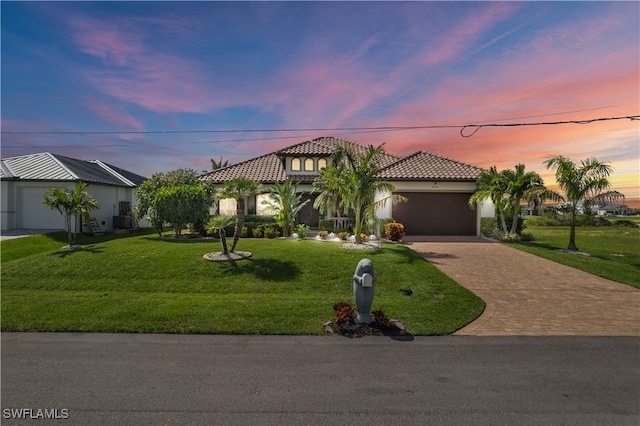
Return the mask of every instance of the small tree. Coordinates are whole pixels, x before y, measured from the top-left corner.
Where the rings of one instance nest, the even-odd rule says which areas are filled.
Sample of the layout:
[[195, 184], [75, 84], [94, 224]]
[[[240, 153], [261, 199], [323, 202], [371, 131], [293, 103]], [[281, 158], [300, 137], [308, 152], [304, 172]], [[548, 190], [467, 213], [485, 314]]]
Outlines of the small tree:
[[242, 177], [238, 177], [224, 183], [222, 187], [217, 191], [216, 197], [218, 200], [231, 198], [236, 200], [236, 223], [234, 233], [233, 243], [231, 249], [232, 253], [234, 251], [240, 236], [245, 216], [245, 206], [246, 198], [256, 194], [260, 185], [257, 181]]
[[[143, 182], [135, 193], [139, 203], [133, 213], [138, 220], [148, 216], [151, 223], [161, 235], [163, 222], [173, 222], [177, 219], [174, 215], [177, 209], [170, 208], [165, 201], [169, 198], [177, 197], [179, 193], [186, 197], [188, 203], [193, 202], [190, 206], [191, 213], [181, 215], [199, 218], [201, 223], [208, 215], [208, 209], [212, 202], [213, 189], [210, 183], [198, 180], [198, 174], [192, 169], [178, 169], [174, 171], [156, 173], [150, 178]], [[167, 188], [186, 185], [195, 189], [187, 192], [180, 190], [169, 191], [162, 188]], [[182, 224], [191, 222], [195, 223], [199, 220], [181, 219], [177, 221]], [[206, 199], [206, 209], [203, 205], [203, 199], [198, 197], [191, 198], [196, 192]], [[158, 204], [157, 195], [162, 192], [160, 204]], [[203, 193], [194, 188], [201, 188]], [[175, 220], [168, 219], [167, 214]], [[162, 211], [157, 211], [159, 206]], [[184, 212], [183, 208], [179, 209]]]
[[204, 219], [208, 216], [208, 211], [211, 204], [211, 194], [200, 184], [182, 184], [184, 185], [169, 186], [161, 187], [156, 194], [153, 209], [163, 221], [171, 222], [174, 226], [176, 236], [181, 235], [182, 228], [188, 223], [202, 223]]
[[52, 209], [58, 210], [65, 218], [66, 225], [68, 236], [68, 241], [70, 246], [76, 245], [76, 239], [77, 229], [72, 229], [72, 218], [81, 217], [86, 221], [90, 221], [90, 211], [100, 208], [97, 201], [89, 196], [85, 189], [88, 185], [84, 182], [78, 182], [73, 191], [56, 188], [52, 188], [45, 191], [44, 199], [41, 203], [48, 206]]
[[226, 239], [226, 233], [225, 228], [233, 224], [235, 220], [234, 216], [224, 215], [216, 215], [211, 218], [207, 224], [207, 230], [213, 234], [217, 230], [219, 234], [223, 249], [222, 253], [226, 256], [229, 252], [228, 247]]
[[580, 165], [576, 165], [572, 160], [563, 156], [555, 156], [544, 163], [547, 169], [554, 169], [556, 180], [561, 189], [565, 192], [570, 218], [570, 233], [568, 250], [574, 251], [578, 251], [575, 241], [575, 232], [576, 220], [578, 209], [577, 204], [581, 201], [585, 201], [589, 204], [604, 197], [603, 191], [610, 186], [609, 177], [613, 169], [607, 162], [601, 162], [593, 157], [586, 160], [582, 160]]
[[296, 214], [311, 200], [301, 201], [302, 194], [297, 192], [298, 184], [293, 182], [291, 179], [287, 179], [283, 184], [276, 182], [270, 189], [270, 199], [262, 201], [262, 204], [268, 206], [275, 214], [278, 225], [282, 227], [284, 237], [290, 237], [293, 230]]

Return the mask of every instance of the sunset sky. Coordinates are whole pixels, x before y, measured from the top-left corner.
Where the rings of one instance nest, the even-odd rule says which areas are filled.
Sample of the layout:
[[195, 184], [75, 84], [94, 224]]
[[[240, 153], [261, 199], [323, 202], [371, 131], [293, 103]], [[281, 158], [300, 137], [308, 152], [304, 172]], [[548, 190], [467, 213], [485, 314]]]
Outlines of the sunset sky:
[[[640, 3], [634, 2], [46, 2], [1, 2], [1, 79], [2, 158], [45, 151], [82, 159], [98, 159], [142, 175], [188, 167], [201, 171], [210, 169], [210, 157], [235, 163], [319, 136], [338, 136], [364, 145], [385, 143], [386, 151], [401, 156], [422, 150], [482, 167], [512, 168], [519, 163], [541, 174], [550, 188], [556, 184], [552, 173], [544, 169], [543, 160], [561, 154], [577, 161], [594, 156], [613, 165], [612, 189], [624, 193], [628, 205], [640, 207], [640, 121], [625, 119], [582, 124], [481, 128], [472, 137], [461, 137], [460, 128], [463, 124], [549, 122], [640, 115]], [[424, 129], [381, 131], [370, 128], [404, 126], [429, 127]]]

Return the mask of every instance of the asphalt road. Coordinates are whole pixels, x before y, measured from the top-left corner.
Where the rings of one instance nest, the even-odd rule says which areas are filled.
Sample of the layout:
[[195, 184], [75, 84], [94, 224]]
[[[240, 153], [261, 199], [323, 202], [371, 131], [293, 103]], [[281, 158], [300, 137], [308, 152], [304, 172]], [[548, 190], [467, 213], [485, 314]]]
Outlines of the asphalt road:
[[[477, 337], [468, 336], [422, 337], [400, 341], [385, 337], [348, 338], [333, 336], [233, 336], [51, 333], [1, 333], [2, 372], [2, 425], [26, 424], [103, 425], [342, 425], [346, 424], [391, 425], [640, 425], [640, 337]], [[59, 416], [59, 420], [16, 419], [17, 414], [30, 417]]]

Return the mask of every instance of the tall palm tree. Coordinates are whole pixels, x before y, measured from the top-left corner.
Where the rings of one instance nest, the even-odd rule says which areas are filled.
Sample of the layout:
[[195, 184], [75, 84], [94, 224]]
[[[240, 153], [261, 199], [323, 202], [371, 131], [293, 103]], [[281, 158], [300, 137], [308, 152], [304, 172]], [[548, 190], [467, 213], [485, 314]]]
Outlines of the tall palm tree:
[[245, 211], [246, 199], [257, 194], [260, 184], [255, 180], [242, 177], [238, 177], [226, 182], [225, 182], [216, 195], [218, 199], [226, 199], [231, 198], [236, 200], [236, 222], [231, 252], [235, 251], [235, 248], [240, 237], [241, 232], [245, 217]]
[[58, 210], [65, 218], [69, 245], [72, 246], [76, 245], [76, 240], [77, 228], [72, 229], [72, 218], [77, 217], [81, 217], [86, 221], [90, 221], [90, 212], [101, 207], [97, 201], [89, 196], [85, 190], [88, 185], [84, 182], [78, 182], [73, 190], [63, 190], [59, 188], [52, 188], [45, 191], [44, 199], [41, 203], [48, 206], [52, 209]]
[[383, 152], [383, 144], [375, 148], [371, 145], [362, 153], [356, 153], [347, 147], [340, 147], [332, 154], [332, 165], [327, 168], [335, 167], [335, 171], [326, 172], [325, 176], [330, 174], [335, 179], [331, 182], [314, 182], [314, 187], [319, 188], [325, 185], [325, 191], [337, 191], [330, 196], [338, 195], [346, 212], [353, 211], [355, 218], [354, 233], [357, 245], [362, 243], [361, 235], [366, 224], [374, 218], [376, 209], [384, 206], [387, 201], [397, 202], [406, 200], [406, 198], [395, 194], [386, 197], [374, 202], [375, 193], [391, 193], [395, 188], [392, 184], [378, 180], [377, 175], [381, 169], [380, 157]]
[[594, 157], [581, 161], [580, 165], [576, 165], [572, 160], [560, 155], [551, 158], [544, 162], [546, 168], [555, 170], [556, 181], [565, 194], [569, 209], [570, 219], [570, 236], [568, 250], [574, 251], [578, 251], [575, 241], [575, 231], [577, 212], [578, 211], [577, 204], [581, 201], [593, 202], [594, 200], [602, 198], [602, 192], [610, 186], [610, 182], [608, 178], [613, 170], [609, 163], [599, 161]]

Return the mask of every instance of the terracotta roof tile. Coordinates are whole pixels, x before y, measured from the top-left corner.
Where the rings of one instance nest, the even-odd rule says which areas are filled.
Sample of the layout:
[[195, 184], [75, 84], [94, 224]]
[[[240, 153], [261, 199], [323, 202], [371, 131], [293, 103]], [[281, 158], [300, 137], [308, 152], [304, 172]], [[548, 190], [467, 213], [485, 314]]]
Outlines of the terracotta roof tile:
[[253, 179], [265, 183], [280, 182], [286, 180], [287, 176], [281, 159], [273, 153], [272, 153], [212, 171], [200, 176], [200, 179], [207, 180], [211, 180], [215, 182], [225, 182], [233, 179], [237, 177], [243, 177]]
[[[282, 159], [287, 156], [330, 156], [338, 147], [347, 146], [356, 152], [363, 153], [368, 147], [342, 139], [331, 137], [320, 137], [281, 149], [272, 153], [229, 166], [204, 174], [199, 178], [220, 183], [239, 177], [244, 177], [254, 179], [262, 183], [282, 182], [289, 177], [296, 181], [303, 183], [312, 183], [316, 174], [299, 174], [287, 176]], [[471, 181], [475, 180], [482, 169], [474, 166], [421, 151], [404, 158], [399, 157], [385, 152], [381, 157], [381, 165], [383, 169], [378, 176], [386, 180], [413, 180], [420, 181], [437, 179], [442, 180], [450, 180]]]
[[377, 176], [386, 180], [429, 180], [436, 179], [443, 180], [474, 181], [482, 170], [481, 168], [426, 152], [420, 151], [404, 158], [382, 170]]

